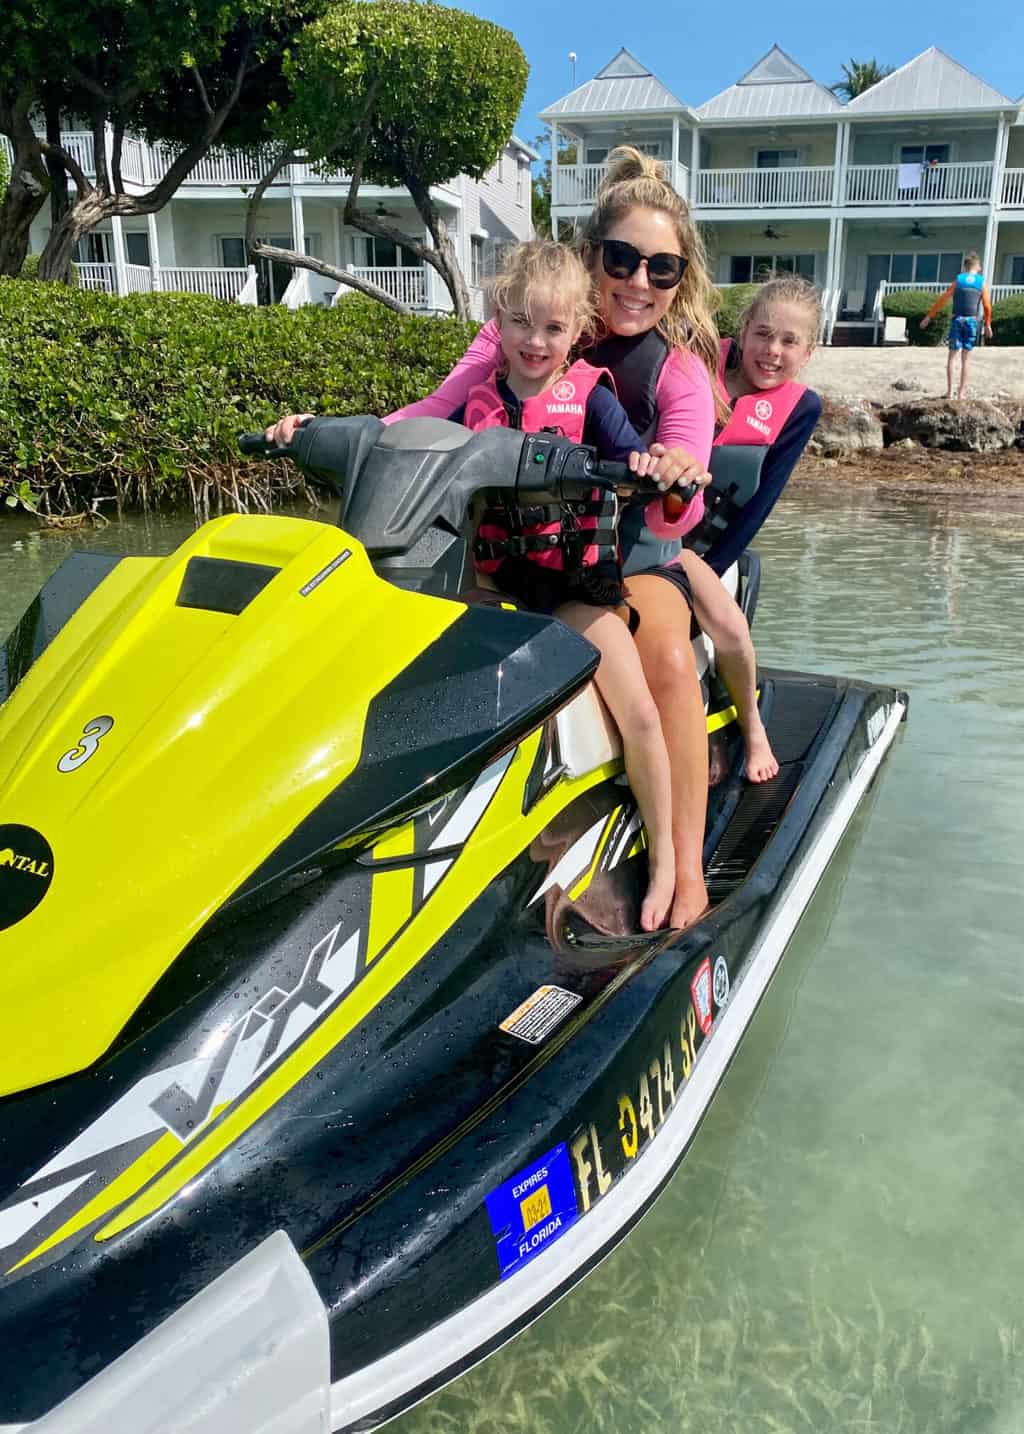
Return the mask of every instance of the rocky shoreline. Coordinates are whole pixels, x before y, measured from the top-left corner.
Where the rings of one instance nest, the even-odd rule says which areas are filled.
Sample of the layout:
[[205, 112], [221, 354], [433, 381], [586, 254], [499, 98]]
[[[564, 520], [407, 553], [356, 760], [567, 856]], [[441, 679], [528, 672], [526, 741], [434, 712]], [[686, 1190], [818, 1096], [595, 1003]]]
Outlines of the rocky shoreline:
[[[1024, 490], [1024, 403], [1014, 397], [999, 401], [987, 398], [952, 401], [930, 397], [911, 397], [899, 402], [882, 403], [859, 397], [832, 394], [824, 396], [822, 418], [794, 475], [794, 480], [883, 484], [934, 492], [971, 490], [979, 493], [1011, 489]], [[905, 390], [919, 386], [912, 380], [896, 380], [892, 387]]]

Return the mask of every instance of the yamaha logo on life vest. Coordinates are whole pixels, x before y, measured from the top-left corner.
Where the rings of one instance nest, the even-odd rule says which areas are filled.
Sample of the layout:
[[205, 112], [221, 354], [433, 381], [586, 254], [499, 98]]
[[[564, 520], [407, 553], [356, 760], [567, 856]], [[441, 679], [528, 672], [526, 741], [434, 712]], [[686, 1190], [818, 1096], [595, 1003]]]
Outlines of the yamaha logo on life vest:
[[18, 824], [0, 824], [0, 930], [8, 929], [32, 913], [48, 893], [53, 874], [53, 854], [49, 844], [41, 833], [30, 827]]
[[762, 398], [755, 403], [755, 415], [761, 420], [766, 422], [772, 417], [773, 411], [773, 407], [770, 401]]
[[562, 379], [553, 385], [551, 391], [553, 397], [556, 401], [566, 403], [571, 402], [576, 396], [576, 389], [574, 384], [568, 379]]

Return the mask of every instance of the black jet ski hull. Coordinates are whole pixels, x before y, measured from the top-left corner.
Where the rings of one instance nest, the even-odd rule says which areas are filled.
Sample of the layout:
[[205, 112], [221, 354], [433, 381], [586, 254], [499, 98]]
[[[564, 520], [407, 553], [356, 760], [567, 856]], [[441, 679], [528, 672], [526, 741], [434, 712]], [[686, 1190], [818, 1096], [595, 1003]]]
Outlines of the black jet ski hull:
[[[632, 810], [628, 793], [613, 777], [582, 795], [472, 903], [422, 964], [373, 1011], [374, 1053], [357, 1028], [316, 1073], [275, 1104], [256, 1128], [180, 1200], [111, 1240], [105, 1252], [82, 1248], [11, 1286], [2, 1341], [9, 1356], [5, 1413], [34, 1420], [63, 1400], [54, 1429], [85, 1430], [99, 1408], [109, 1427], [137, 1427], [126, 1400], [163, 1408], [184, 1377], [174, 1364], [175, 1352], [207, 1341], [212, 1291], [222, 1287], [234, 1302], [254, 1245], [274, 1249], [297, 1294], [274, 1323], [261, 1296], [265, 1362], [281, 1362], [275, 1397], [288, 1400], [297, 1339], [304, 1340], [303, 1392], [292, 1400], [296, 1422], [316, 1409], [332, 1430], [371, 1429], [416, 1403], [509, 1339], [582, 1279], [640, 1219], [678, 1168], [812, 893], [906, 715], [905, 695], [846, 680], [767, 672], [762, 686], [766, 725], [783, 767], [776, 782], [753, 788], [733, 777], [711, 796], [706, 867], [716, 910], [674, 946], [614, 934], [639, 863], [604, 859], [614, 847], [628, 859]], [[217, 1377], [240, 1388], [253, 1363], [250, 1327], [234, 1343], [227, 1313]], [[217, 1431], [259, 1428], [245, 1402], [217, 1414]], [[562, 862], [562, 877], [538, 894], [538, 865], [554, 875]], [[409, 1092], [412, 1066], [430, 1071], [431, 1079]], [[595, 830], [602, 843], [591, 853], [583, 838]], [[564, 865], [577, 850], [578, 878]], [[201, 1236], [188, 1208], [202, 1211]]]

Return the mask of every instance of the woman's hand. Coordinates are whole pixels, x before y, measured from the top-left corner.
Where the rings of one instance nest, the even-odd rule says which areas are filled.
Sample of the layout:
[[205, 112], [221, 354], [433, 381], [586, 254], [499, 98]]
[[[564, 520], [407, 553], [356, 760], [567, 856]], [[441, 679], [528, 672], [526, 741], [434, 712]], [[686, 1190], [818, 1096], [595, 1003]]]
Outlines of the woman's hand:
[[681, 447], [668, 448], [658, 443], [652, 443], [647, 454], [635, 452], [629, 455], [629, 469], [638, 476], [652, 478], [663, 493], [674, 486], [687, 486], [694, 484], [702, 490], [712, 479], [705, 466]]
[[268, 427], [265, 432], [265, 439], [267, 443], [280, 447], [289, 445], [296, 429], [313, 416], [312, 414], [288, 414], [275, 424]]

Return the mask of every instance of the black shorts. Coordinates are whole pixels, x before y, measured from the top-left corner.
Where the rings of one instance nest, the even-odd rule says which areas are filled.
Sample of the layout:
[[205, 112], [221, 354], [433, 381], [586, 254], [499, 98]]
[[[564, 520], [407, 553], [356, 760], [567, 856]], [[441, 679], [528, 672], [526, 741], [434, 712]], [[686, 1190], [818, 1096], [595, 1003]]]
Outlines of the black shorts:
[[576, 601], [599, 607], [620, 607], [623, 602], [621, 575], [618, 565], [613, 559], [606, 559], [583, 569], [570, 580], [562, 570], [548, 568], [524, 558], [507, 558], [491, 576], [500, 590], [516, 600], [524, 609], [548, 615], [567, 602]]
[[630, 578], [653, 576], [660, 577], [678, 589], [692, 613], [693, 609], [693, 598], [690, 582], [687, 574], [681, 563], [672, 563], [652, 567], [629, 575]]

